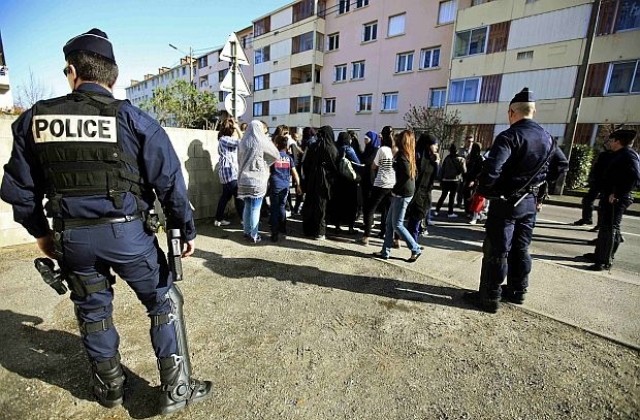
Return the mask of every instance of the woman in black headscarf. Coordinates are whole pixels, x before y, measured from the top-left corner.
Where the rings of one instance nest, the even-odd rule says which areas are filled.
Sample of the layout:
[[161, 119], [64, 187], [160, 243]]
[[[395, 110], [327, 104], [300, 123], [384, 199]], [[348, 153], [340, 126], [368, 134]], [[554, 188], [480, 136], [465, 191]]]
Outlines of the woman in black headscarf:
[[[333, 192], [329, 205], [331, 222], [335, 227], [338, 234], [341, 230], [341, 225], [346, 225], [349, 229], [349, 234], [355, 234], [354, 226], [358, 207], [358, 182], [339, 175], [335, 180]], [[351, 144], [352, 138], [347, 132], [341, 132], [338, 136], [336, 144], [338, 151], [338, 161], [345, 157], [350, 161], [355, 169], [361, 163]]]
[[325, 239], [326, 229], [326, 219], [327, 207], [333, 191], [332, 187], [337, 175], [338, 152], [334, 142], [333, 129], [329, 126], [322, 126], [316, 134], [317, 140], [308, 146], [302, 167], [305, 180], [305, 203], [302, 210], [304, 235], [321, 239]]

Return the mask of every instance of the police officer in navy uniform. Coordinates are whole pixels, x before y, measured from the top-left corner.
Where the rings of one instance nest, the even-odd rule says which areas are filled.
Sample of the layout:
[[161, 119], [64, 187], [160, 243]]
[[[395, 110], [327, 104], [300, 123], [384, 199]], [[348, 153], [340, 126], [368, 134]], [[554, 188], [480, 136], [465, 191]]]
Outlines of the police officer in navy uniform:
[[608, 142], [610, 153], [608, 158], [606, 170], [601, 173], [601, 178], [595, 181], [601, 186], [601, 198], [599, 204], [600, 226], [594, 254], [584, 254], [589, 259], [595, 263], [588, 268], [594, 271], [601, 271], [610, 268], [617, 248], [623, 240], [621, 234], [620, 227], [624, 210], [633, 203], [632, 191], [640, 182], [640, 160], [637, 153], [631, 148], [638, 132], [627, 129], [619, 129], [610, 134]]
[[[154, 232], [145, 228], [144, 218], [157, 196], [165, 211], [169, 228], [177, 228], [181, 231], [184, 258], [193, 255], [196, 233], [180, 162], [165, 132], [156, 121], [126, 101], [114, 100], [112, 92], [118, 73], [111, 42], [102, 30], [93, 29], [69, 40], [63, 48], [66, 61], [64, 73], [73, 92], [69, 95], [39, 102], [20, 116], [12, 126], [14, 141], [11, 157], [6, 165], [0, 193], [2, 199], [13, 206], [14, 219], [36, 238], [39, 248], [48, 256], [58, 260], [68, 282], [84, 345], [91, 364], [93, 392], [99, 403], [107, 407], [117, 406], [123, 402], [125, 376], [120, 362], [118, 333], [112, 321], [114, 272], [128, 283], [145, 306], [150, 319], [150, 335], [160, 373], [161, 387], [160, 412], [166, 414], [209, 396], [212, 382], [192, 379], [182, 307], [183, 300]], [[49, 225], [46, 216], [53, 218], [53, 231]]]
[[[516, 94], [510, 103], [508, 111], [509, 128], [498, 135], [489, 151], [480, 175], [477, 193], [491, 199], [486, 226], [486, 234], [483, 246], [483, 257], [479, 291], [466, 293], [463, 299], [484, 311], [493, 313], [497, 312], [499, 299], [503, 298], [514, 303], [522, 303], [528, 286], [528, 276], [531, 270], [531, 259], [528, 250], [536, 220], [536, 202], [538, 189], [549, 173], [560, 174], [568, 169], [568, 161], [549, 134], [532, 119], [535, 114], [535, 101], [532, 92], [526, 87]], [[501, 287], [506, 276], [507, 284]]]

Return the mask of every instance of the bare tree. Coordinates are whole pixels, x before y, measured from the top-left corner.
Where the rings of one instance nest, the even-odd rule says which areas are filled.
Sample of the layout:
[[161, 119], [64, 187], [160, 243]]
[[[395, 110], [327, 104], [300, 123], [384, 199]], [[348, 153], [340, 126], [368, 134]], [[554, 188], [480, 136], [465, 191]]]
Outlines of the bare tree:
[[404, 115], [404, 119], [410, 129], [418, 133], [423, 132], [427, 132], [432, 134], [441, 141], [442, 145], [441, 150], [446, 150], [451, 143], [460, 141], [463, 134], [463, 129], [458, 111], [452, 112], [446, 112], [444, 108], [430, 108], [422, 106], [411, 106], [408, 112]]
[[40, 80], [35, 78], [33, 71], [29, 67], [29, 78], [25, 84], [18, 85], [17, 89], [16, 104], [19, 108], [27, 109], [33, 106], [38, 100], [47, 99], [53, 96], [52, 89], [43, 85]]

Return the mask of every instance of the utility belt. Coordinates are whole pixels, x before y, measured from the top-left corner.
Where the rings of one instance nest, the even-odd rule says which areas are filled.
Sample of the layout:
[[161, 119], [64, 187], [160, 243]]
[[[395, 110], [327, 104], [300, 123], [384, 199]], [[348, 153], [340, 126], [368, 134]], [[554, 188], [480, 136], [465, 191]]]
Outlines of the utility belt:
[[124, 223], [144, 219], [144, 215], [141, 213], [137, 214], [117, 217], [107, 217], [90, 219], [78, 218], [53, 218], [53, 230], [57, 232], [61, 232], [68, 229], [85, 227], [119, 223]]

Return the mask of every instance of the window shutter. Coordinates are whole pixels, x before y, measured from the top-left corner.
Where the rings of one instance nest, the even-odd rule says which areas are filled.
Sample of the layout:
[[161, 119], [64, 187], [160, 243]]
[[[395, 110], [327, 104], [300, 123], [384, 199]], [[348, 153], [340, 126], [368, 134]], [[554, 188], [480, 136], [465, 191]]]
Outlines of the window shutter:
[[589, 65], [583, 97], [590, 97], [603, 96], [606, 79], [609, 67], [609, 63], [594, 63]]
[[615, 18], [615, 14], [617, 7], [618, 0], [602, 0], [600, 7], [596, 32], [597, 36], [605, 35], [609, 34], [613, 32], [613, 27]]
[[479, 103], [487, 103], [498, 102], [501, 84], [502, 74], [495, 74], [497, 75], [484, 76], [482, 79], [481, 89]]
[[487, 54], [506, 51], [510, 26], [510, 21], [505, 21], [507, 22], [503, 22], [491, 25], [489, 31], [489, 36], [487, 50]]

